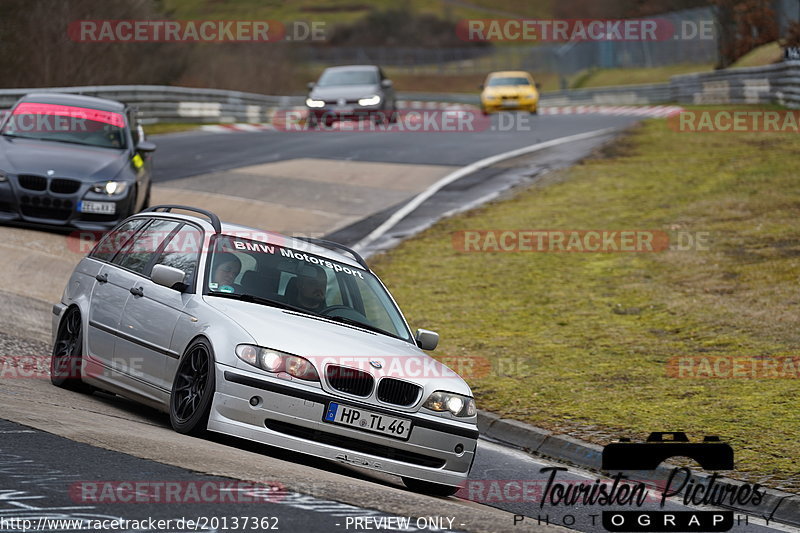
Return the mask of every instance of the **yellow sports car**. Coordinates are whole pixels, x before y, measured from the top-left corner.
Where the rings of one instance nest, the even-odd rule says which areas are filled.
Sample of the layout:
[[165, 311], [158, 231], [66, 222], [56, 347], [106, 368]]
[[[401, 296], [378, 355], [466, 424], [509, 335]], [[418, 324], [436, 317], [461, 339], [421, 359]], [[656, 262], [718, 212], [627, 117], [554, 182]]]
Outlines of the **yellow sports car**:
[[522, 110], [537, 114], [539, 97], [537, 86], [530, 74], [523, 71], [502, 71], [490, 73], [481, 87], [481, 108], [484, 114], [507, 110]]

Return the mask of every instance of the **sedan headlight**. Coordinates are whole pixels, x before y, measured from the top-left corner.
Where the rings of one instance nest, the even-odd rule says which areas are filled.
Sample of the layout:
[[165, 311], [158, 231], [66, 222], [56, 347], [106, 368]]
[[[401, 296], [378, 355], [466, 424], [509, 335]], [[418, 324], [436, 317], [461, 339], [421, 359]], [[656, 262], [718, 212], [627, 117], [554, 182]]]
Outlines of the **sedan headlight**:
[[441, 391], [436, 391], [429, 396], [423, 406], [434, 411], [442, 412], [447, 411], [458, 417], [471, 417], [476, 415], [476, 406], [473, 398], [453, 393]]
[[6, 173], [2, 171], [0, 171], [0, 183], [8, 181], [8, 177]]
[[107, 181], [94, 184], [91, 188], [92, 192], [103, 194], [110, 196], [119, 195], [123, 194], [127, 188], [127, 183], [119, 181]]
[[299, 379], [310, 381], [319, 381], [319, 375], [312, 363], [305, 358], [270, 349], [252, 345], [243, 344], [236, 347], [235, 351], [238, 358], [251, 365], [272, 373], [284, 372]]
[[325, 103], [323, 100], [319, 100], [313, 99], [309, 97], [309, 98], [306, 99], [306, 105], [311, 108], [320, 108], [324, 107]]
[[382, 98], [378, 95], [373, 95], [368, 97], [362, 98], [357, 101], [360, 106], [371, 106], [380, 104]]

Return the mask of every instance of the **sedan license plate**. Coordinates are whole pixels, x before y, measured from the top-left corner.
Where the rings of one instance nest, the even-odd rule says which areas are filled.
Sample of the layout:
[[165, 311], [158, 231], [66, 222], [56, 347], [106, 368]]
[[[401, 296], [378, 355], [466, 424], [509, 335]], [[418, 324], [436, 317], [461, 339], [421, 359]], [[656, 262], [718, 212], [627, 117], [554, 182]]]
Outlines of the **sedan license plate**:
[[501, 104], [505, 107], [516, 107], [518, 104], [517, 100], [506, 100]]
[[409, 437], [412, 425], [410, 420], [385, 415], [358, 408], [331, 402], [326, 410], [323, 421], [348, 426], [405, 440]]
[[116, 204], [112, 202], [81, 201], [78, 205], [78, 211], [82, 213], [103, 214], [116, 214]]

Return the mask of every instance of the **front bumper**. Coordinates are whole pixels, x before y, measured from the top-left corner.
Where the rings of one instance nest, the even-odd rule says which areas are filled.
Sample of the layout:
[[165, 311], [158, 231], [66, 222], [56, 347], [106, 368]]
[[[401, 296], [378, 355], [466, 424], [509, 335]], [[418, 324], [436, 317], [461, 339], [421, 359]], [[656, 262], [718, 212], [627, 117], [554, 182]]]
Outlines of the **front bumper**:
[[[251, 373], [217, 363], [216, 368], [216, 390], [208, 425], [208, 430], [236, 436], [348, 464], [402, 476], [453, 486], [457, 486], [466, 480], [474, 458], [478, 435], [477, 427], [470, 424], [456, 423], [419, 413], [390, 412], [394, 416], [411, 419], [413, 424], [408, 440], [403, 441], [398, 439], [324, 422], [323, 418], [329, 400], [374, 411], [386, 411], [386, 408], [332, 396], [323, 390]], [[457, 454], [455, 449], [460, 444], [464, 450]], [[255, 406], [249, 401], [257, 397]]]
[[[0, 222], [18, 222], [49, 226], [70, 227], [87, 230], [104, 230], [112, 228], [127, 216], [135, 199], [132, 195], [134, 189], [129, 187], [126, 192], [118, 197], [109, 197], [88, 191], [92, 185], [84, 182], [73, 192], [65, 194], [51, 191], [50, 185], [41, 190], [34, 190], [22, 187], [16, 176], [9, 176], [8, 181], [0, 183]], [[112, 202], [116, 205], [114, 214], [103, 214], [83, 213], [78, 211], [78, 203], [85, 200], [100, 202]]]
[[481, 105], [482, 109], [485, 113], [492, 113], [504, 111], [526, 111], [533, 112], [538, 109], [538, 100], [525, 100], [521, 99], [503, 100], [498, 99], [496, 100], [483, 100]]
[[390, 112], [377, 106], [353, 106], [347, 107], [330, 106], [323, 108], [308, 108], [308, 117], [313, 119], [319, 124], [329, 125], [334, 122], [339, 121], [379, 120], [385, 122], [389, 121], [390, 117]]

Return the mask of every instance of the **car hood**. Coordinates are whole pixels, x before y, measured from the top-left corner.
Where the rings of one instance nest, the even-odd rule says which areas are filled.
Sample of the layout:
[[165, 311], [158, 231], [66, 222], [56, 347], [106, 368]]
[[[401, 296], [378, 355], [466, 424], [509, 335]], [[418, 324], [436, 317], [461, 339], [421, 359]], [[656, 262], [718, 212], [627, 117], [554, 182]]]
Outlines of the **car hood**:
[[[428, 394], [437, 389], [472, 396], [469, 386], [453, 371], [425, 353], [413, 344], [394, 338], [331, 322], [324, 319], [263, 305], [209, 296], [204, 296], [207, 303], [233, 320], [250, 334], [258, 345], [305, 357], [313, 362], [320, 372], [325, 364], [333, 363], [356, 368], [370, 373], [376, 377], [393, 376], [422, 385]], [[370, 361], [381, 363], [382, 368], [377, 369], [369, 365]]]
[[98, 180], [115, 178], [128, 162], [126, 150], [120, 150], [47, 141], [0, 136], [0, 170], [15, 174], [24, 174], [47, 175], [47, 170], [53, 170], [55, 176], [83, 180]]
[[377, 85], [371, 83], [366, 85], [347, 85], [323, 87], [314, 87], [309, 95], [310, 98], [324, 100], [335, 100], [341, 98], [353, 100], [378, 94], [381, 95], [383, 90]]

